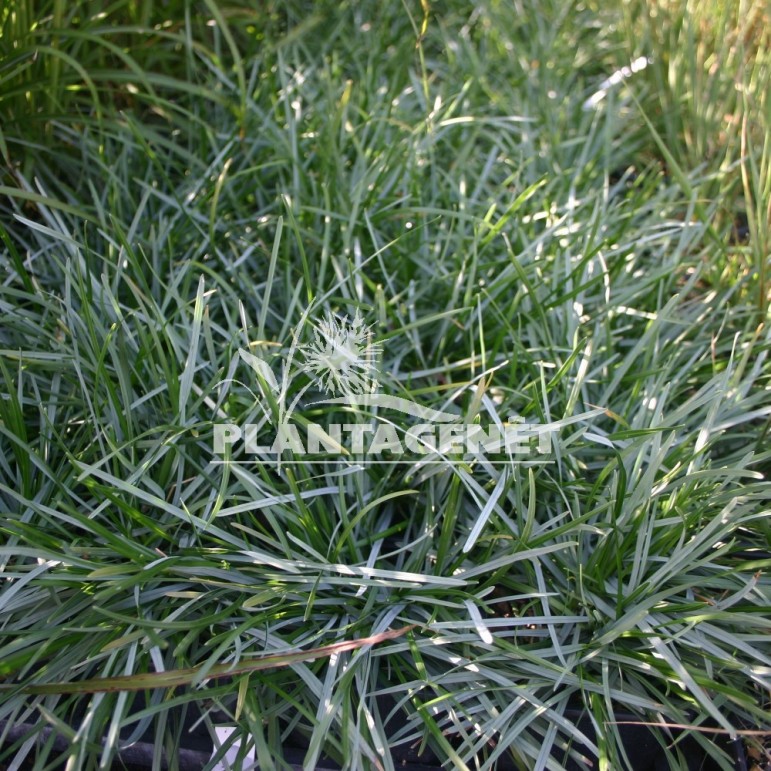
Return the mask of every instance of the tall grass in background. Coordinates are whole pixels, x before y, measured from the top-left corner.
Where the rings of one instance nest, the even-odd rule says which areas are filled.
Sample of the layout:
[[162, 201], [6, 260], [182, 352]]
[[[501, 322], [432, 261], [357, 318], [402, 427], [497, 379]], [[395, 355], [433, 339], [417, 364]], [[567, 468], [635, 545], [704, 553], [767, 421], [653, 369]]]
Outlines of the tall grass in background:
[[[719, 284], [749, 275], [761, 319], [765, 317], [769, 300], [768, 267], [771, 251], [769, 232], [771, 217], [771, 104], [768, 90], [771, 83], [771, 12], [765, 3], [748, 0], [732, 0], [708, 2], [632, 2], [623, 3], [625, 27], [630, 47], [635, 54], [650, 55], [653, 61], [644, 74], [651, 93], [645, 107], [658, 132], [652, 154], [662, 159], [689, 197], [714, 203], [715, 236], [727, 222], [734, 225], [731, 248], [712, 267], [713, 280]], [[697, 171], [701, 182], [696, 190], [684, 179]]]

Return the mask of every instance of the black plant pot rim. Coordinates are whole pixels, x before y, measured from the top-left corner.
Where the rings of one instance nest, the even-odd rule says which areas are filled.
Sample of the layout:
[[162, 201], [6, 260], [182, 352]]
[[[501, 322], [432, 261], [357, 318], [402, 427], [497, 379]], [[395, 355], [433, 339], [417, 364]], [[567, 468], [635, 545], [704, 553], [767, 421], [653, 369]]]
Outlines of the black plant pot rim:
[[[649, 742], [640, 742], [641, 731], [652, 735], [652, 727], [639, 723], [639, 715], [617, 712], [620, 732], [627, 747], [634, 750], [635, 768], [651, 768], [655, 763], [655, 756], [662, 751], [655, 739]], [[56, 733], [54, 729], [49, 727], [42, 728], [32, 723], [12, 723], [8, 721], [0, 721], [0, 733], [3, 737], [4, 748], [34, 738], [42, 742], [52, 741], [51, 749], [57, 753], [65, 753], [70, 745], [66, 738]], [[115, 759], [119, 767], [134, 771], [152, 768], [156, 750], [154, 743], [139, 741], [118, 750]], [[183, 771], [200, 771], [211, 761], [214, 754], [213, 742], [208, 750], [196, 749], [183, 746], [177, 747], [175, 761]], [[406, 757], [397, 758], [398, 767], [404, 771], [435, 771], [443, 767], [438, 763], [420, 763], [418, 757]], [[307, 747], [296, 741], [293, 746], [285, 747], [286, 760], [293, 771], [302, 771], [304, 767], [302, 763]], [[748, 771], [747, 759], [742, 739], [737, 737], [729, 742], [735, 771]], [[586, 710], [567, 708], [564, 715], [575, 722], [588, 721]], [[339, 771], [340, 767], [324, 758], [316, 767], [316, 771]], [[169, 768], [169, 760], [164, 749], [161, 754], [161, 769]], [[764, 770], [771, 771], [771, 764]]]

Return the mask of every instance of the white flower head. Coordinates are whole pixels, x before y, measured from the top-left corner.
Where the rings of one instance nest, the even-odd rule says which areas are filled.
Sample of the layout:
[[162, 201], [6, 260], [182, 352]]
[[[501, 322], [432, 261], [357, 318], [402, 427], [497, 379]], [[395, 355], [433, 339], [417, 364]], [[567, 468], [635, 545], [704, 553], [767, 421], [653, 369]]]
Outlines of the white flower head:
[[313, 325], [314, 340], [303, 348], [304, 368], [317, 382], [321, 388], [329, 393], [337, 392], [346, 395], [370, 394], [377, 388], [376, 363], [381, 347], [372, 341], [372, 332], [357, 309], [352, 319], [328, 313], [326, 317]]

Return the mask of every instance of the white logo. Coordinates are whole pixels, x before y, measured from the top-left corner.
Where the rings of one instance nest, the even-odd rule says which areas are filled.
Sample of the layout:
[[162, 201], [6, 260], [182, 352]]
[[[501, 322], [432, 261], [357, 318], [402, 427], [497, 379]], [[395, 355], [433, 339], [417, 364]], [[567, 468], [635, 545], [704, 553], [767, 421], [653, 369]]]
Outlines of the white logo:
[[378, 384], [376, 377], [376, 360], [382, 349], [373, 342], [371, 328], [365, 324], [358, 308], [353, 319], [330, 314], [313, 326], [314, 341], [300, 349], [305, 371], [313, 377], [322, 390], [330, 394], [362, 395], [374, 392]]
[[[598, 409], [551, 424], [527, 423], [518, 415], [497, 416], [494, 404], [485, 393], [495, 371], [507, 363], [500, 364], [464, 387], [474, 394], [475, 411], [473, 415], [464, 414], [449, 401], [449, 408], [439, 409], [404, 398], [380, 392], [377, 365], [383, 348], [373, 340], [373, 332], [357, 308], [353, 316], [329, 313], [311, 324], [311, 339], [304, 344], [299, 341], [310, 312], [306, 311], [282, 360], [279, 377], [266, 360], [241, 347], [239, 357], [254, 370], [260, 394], [252, 390], [263, 417], [258, 423], [214, 423], [213, 450], [222, 462], [299, 463], [333, 459], [356, 463], [466, 464], [482, 459], [489, 463], [545, 463], [552, 450], [551, 439], [558, 427], [581, 422], [603, 411]], [[319, 423], [292, 416], [304, 406], [330, 414], [344, 415], [344, 422]], [[246, 458], [250, 460], [233, 460], [234, 454]], [[317, 391], [317, 398], [307, 396]]]

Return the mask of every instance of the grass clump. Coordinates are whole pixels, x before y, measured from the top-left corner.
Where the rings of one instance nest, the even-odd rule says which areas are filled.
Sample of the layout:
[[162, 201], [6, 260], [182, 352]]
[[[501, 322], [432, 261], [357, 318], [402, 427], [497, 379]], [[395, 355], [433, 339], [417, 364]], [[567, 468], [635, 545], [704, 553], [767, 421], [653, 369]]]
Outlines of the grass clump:
[[[629, 716], [662, 725], [654, 732], [672, 768], [686, 767], [688, 751], [662, 726], [679, 723], [719, 768], [734, 768], [729, 747], [700, 729], [739, 732], [767, 728], [769, 601], [769, 372], [760, 209], [768, 165], [767, 148], [748, 127], [743, 151], [728, 143], [707, 166], [694, 162], [692, 132], [710, 133], [710, 121], [694, 126], [680, 99], [659, 113], [667, 92], [644, 81], [657, 73], [664, 43], [652, 36], [633, 51], [624, 32], [640, 22], [635, 13], [568, 3], [464, 4], [267, 4], [257, 11], [204, 2], [200, 7], [118, 4], [104, 20], [77, 10], [23, 22], [21, 1], [3, 12], [4, 45], [30, 52], [30, 34], [96, 65], [54, 76], [52, 60], [13, 64], [1, 95], [4, 155], [0, 353], [0, 504], [3, 516], [0, 722], [51, 727], [71, 743], [62, 755], [50, 741], [11, 743], [0, 757], [29, 759], [40, 768], [66, 758], [73, 769], [105, 767], [147, 730], [172, 757], [183, 736], [176, 708], [196, 702], [210, 731], [226, 722], [237, 729], [211, 765], [237, 740], [265, 768], [286, 768], [284, 746], [300, 737], [309, 769], [325, 754], [346, 768], [395, 768], [399, 748], [425, 748], [453, 768], [563, 768], [569, 757], [582, 767], [632, 768], [619, 723]], [[327, 312], [350, 317], [365, 317], [382, 352], [378, 377], [387, 393], [479, 422], [515, 415], [555, 430], [546, 464], [457, 462], [369, 465], [324, 458], [279, 468], [236, 449], [228, 464], [212, 453], [216, 422], [255, 423], [294, 402], [297, 424], [351, 418], [350, 409], [312, 403], [307, 374], [282, 381], [282, 403], [270, 400], [270, 381]], [[721, 192], [754, 202], [753, 261], [740, 261]], [[655, 63], [607, 88], [601, 82], [640, 55]], [[761, 90], [767, 49], [761, 37], [747, 88]], [[250, 665], [264, 655], [285, 666], [267, 671]], [[93, 679], [125, 676], [116, 691]], [[33, 142], [22, 131], [27, 120], [40, 125]], [[697, 66], [685, 52], [668, 67]], [[249, 369], [242, 349], [261, 361]]]

